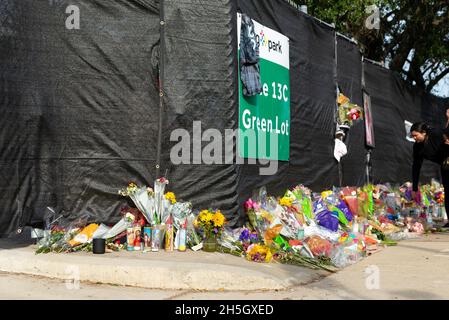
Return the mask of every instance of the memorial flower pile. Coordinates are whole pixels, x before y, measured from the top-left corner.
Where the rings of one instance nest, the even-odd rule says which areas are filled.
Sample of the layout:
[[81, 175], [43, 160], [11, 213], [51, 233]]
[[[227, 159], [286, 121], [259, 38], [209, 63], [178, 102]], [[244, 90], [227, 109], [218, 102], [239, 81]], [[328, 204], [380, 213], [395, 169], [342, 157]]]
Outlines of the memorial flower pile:
[[388, 245], [395, 245], [398, 240], [416, 237], [433, 229], [433, 220], [441, 219], [445, 216], [443, 187], [436, 181], [421, 187], [416, 198], [412, 200], [411, 183], [395, 186], [385, 184], [338, 188], [317, 193], [300, 184], [277, 198], [268, 194], [266, 188], [261, 188], [257, 194], [245, 202], [243, 208], [247, 217], [247, 223], [242, 227], [231, 229], [226, 226], [226, 216], [218, 209], [206, 209], [194, 212], [191, 202], [177, 201], [174, 192], [164, 192], [169, 180], [162, 178], [155, 181], [154, 187], [140, 186], [133, 182], [118, 192], [134, 201], [135, 208], [124, 207], [121, 211], [121, 219], [112, 227], [86, 220], [68, 223], [59, 217], [48, 227], [38, 245], [37, 253], [91, 251], [93, 238], [106, 238], [107, 249], [116, 251], [131, 247], [137, 251], [140, 244], [145, 252], [154, 234], [158, 235], [158, 248], [162, 248], [163, 239], [175, 239], [175, 250], [183, 251], [186, 246], [194, 251], [199, 250], [209, 237], [216, 239], [219, 246], [217, 251], [242, 257], [249, 261], [261, 263], [284, 263], [332, 272], [350, 265]]

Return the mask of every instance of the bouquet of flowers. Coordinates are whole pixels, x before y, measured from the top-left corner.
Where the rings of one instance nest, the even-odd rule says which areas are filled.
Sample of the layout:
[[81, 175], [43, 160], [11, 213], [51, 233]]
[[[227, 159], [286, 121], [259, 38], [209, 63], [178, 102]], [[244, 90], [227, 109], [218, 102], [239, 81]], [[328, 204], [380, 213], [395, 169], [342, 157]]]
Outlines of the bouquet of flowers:
[[243, 247], [246, 250], [249, 245], [255, 243], [259, 243], [261, 240], [259, 234], [255, 231], [251, 231], [249, 228], [245, 227], [243, 228], [242, 228], [240, 233], [238, 237], [238, 240], [242, 243]]
[[271, 262], [273, 255], [271, 251], [271, 248], [265, 245], [259, 244], [252, 244], [247, 248], [246, 253], [246, 257], [249, 261], [258, 262]]
[[226, 221], [224, 216], [220, 210], [214, 210], [208, 209], [206, 210], [202, 210], [199, 214], [195, 221], [195, 225], [202, 229], [206, 238], [215, 237], [220, 236], [223, 230], [224, 225]]
[[187, 243], [191, 249], [197, 246], [202, 243], [202, 239], [201, 238], [198, 234], [195, 227], [197, 217], [191, 212], [186, 216], [187, 222], [187, 231], [186, 229], [187, 235]]
[[174, 196], [167, 199], [164, 194], [165, 188], [169, 181], [163, 177], [156, 180], [154, 184], [154, 193], [155, 213], [154, 220], [156, 225], [166, 222], [169, 216], [169, 207], [174, 197]]
[[[244, 247], [240, 239], [242, 230], [238, 229], [233, 230], [229, 229], [224, 229], [222, 236], [218, 239], [218, 243], [220, 246], [220, 252], [227, 253], [237, 256], [242, 256], [244, 251]], [[244, 228], [245, 231], [249, 229]]]
[[353, 125], [353, 121], [363, 118], [363, 112], [361, 107], [355, 104], [351, 103], [350, 102], [349, 98], [340, 93], [337, 100], [338, 105], [339, 123], [339, 124], [344, 125], [352, 126]]
[[43, 238], [38, 242], [38, 249], [36, 250], [36, 254], [44, 253], [48, 253], [53, 251], [58, 252], [63, 252], [70, 249], [65, 240], [66, 236], [66, 231], [62, 228], [55, 227]]
[[119, 194], [123, 196], [127, 196], [131, 198], [136, 206], [150, 224], [154, 226], [156, 225], [165, 224], [170, 216], [173, 206], [177, 203], [175, 194], [172, 192], [168, 192], [164, 195], [165, 188], [169, 181], [163, 177], [155, 181], [154, 185], [154, 189], [147, 187], [138, 187], [135, 183], [131, 182], [126, 189], [119, 190]]
[[307, 219], [312, 219], [312, 210], [313, 206], [312, 205], [311, 194], [312, 194], [311, 190], [302, 185], [299, 185], [294, 188], [291, 192], [293, 195], [297, 200], [299, 212], [303, 214], [306, 218]]
[[155, 218], [156, 218], [155, 214], [156, 206], [154, 198], [154, 193], [153, 189], [145, 187], [138, 187], [135, 183], [131, 182], [125, 189], [119, 190], [119, 195], [130, 197], [136, 206], [139, 210], [145, 217], [148, 222], [153, 225], [157, 224]]
[[94, 238], [112, 239], [113, 240], [121, 235], [122, 233], [126, 232], [127, 228], [131, 227], [136, 220], [137, 213], [142, 214], [136, 209], [126, 208], [121, 209], [122, 217], [115, 225], [110, 228], [106, 229], [104, 233], [100, 233], [99, 228], [96, 232], [93, 237]]
[[189, 202], [175, 202], [171, 208], [170, 213], [173, 219], [173, 223], [175, 228], [179, 230], [181, 226], [184, 222], [187, 217], [192, 213], [192, 204]]
[[293, 202], [295, 201], [295, 197], [291, 194], [290, 195], [286, 195], [279, 200], [279, 204], [276, 209], [275, 213], [280, 220], [283, 226], [282, 231], [281, 229], [281, 234], [289, 238], [295, 239], [297, 236], [299, 231], [302, 227], [302, 223], [300, 222], [295, 214], [295, 209], [293, 206]]
[[88, 222], [91, 218], [91, 214], [85, 214], [74, 221], [70, 222], [67, 221], [61, 216], [51, 222], [47, 219], [46, 227], [48, 230], [44, 233], [44, 237], [38, 242], [38, 248], [35, 254], [44, 253], [55, 252], [57, 253], [78, 251], [83, 249], [91, 243], [93, 234], [99, 226], [96, 224], [88, 224]]

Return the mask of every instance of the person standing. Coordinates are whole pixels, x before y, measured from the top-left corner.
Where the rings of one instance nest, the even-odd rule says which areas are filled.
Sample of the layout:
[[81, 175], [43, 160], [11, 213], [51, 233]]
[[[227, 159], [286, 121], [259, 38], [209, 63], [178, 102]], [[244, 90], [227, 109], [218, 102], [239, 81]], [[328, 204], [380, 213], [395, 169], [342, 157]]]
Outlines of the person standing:
[[[432, 128], [423, 122], [419, 122], [414, 124], [413, 124], [410, 130], [411, 137], [415, 140], [413, 147], [413, 158], [412, 173], [413, 189], [412, 193], [414, 200], [416, 197], [416, 193], [418, 190], [419, 178], [422, 165], [424, 159], [429, 160], [440, 165], [442, 181], [445, 194], [445, 208], [447, 213], [449, 214], [449, 169], [443, 165], [444, 160], [449, 156], [444, 137], [444, 132], [442, 129]], [[444, 227], [449, 227], [449, 221]]]

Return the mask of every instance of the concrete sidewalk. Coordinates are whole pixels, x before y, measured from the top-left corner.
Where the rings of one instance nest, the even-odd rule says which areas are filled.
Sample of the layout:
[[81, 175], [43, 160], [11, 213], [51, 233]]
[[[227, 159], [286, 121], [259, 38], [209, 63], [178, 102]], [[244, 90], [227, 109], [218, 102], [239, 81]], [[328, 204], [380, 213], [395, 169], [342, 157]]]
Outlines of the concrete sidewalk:
[[78, 281], [85, 282], [130, 286], [153, 289], [188, 290], [230, 290], [234, 291], [245, 290], [281, 290], [309, 283], [328, 275], [326, 271], [317, 271], [300, 267], [275, 263], [261, 264], [247, 261], [243, 258], [236, 257], [228, 254], [199, 252], [151, 252], [147, 253], [122, 251], [97, 255], [83, 252], [66, 254], [35, 254], [36, 245], [19, 245], [8, 240], [0, 240], [0, 271], [10, 273], [41, 276], [50, 278], [72, 280], [76, 275]]
[[[449, 299], [449, 276], [448, 272], [449, 252], [449, 233], [439, 233], [425, 236], [419, 239], [398, 242], [398, 246], [388, 248], [336, 273], [313, 282], [296, 286], [285, 290], [249, 290], [245, 291], [211, 290], [187, 290], [152, 289], [103, 284], [81, 283], [76, 288], [71, 282], [43, 277], [0, 272], [0, 288], [8, 288], [0, 291], [0, 299], [32, 299], [45, 300], [49, 299], [64, 300], [158, 300], [162, 299], [175, 300], [216, 300], [220, 301], [235, 300], [307, 300], [312, 299], [317, 300], [380, 299], [384, 300], [413, 299]], [[225, 263], [231, 263], [225, 258], [236, 258], [224, 255]], [[262, 265], [254, 264], [256, 269]], [[193, 254], [198, 260], [200, 255]], [[297, 273], [303, 272], [298, 268]], [[372, 277], [376, 275], [377, 281]], [[205, 255], [215, 257], [217, 255]]]

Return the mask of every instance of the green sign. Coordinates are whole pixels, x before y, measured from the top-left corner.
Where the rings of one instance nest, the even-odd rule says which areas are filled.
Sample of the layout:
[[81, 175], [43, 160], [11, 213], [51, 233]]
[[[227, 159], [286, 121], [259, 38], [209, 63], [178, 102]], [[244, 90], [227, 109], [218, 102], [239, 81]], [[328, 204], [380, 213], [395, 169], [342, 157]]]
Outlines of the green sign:
[[[289, 39], [283, 35], [271, 29], [264, 26], [253, 20], [256, 37], [256, 44], [259, 48], [260, 63], [260, 75], [262, 87], [262, 92], [254, 96], [245, 96], [240, 78], [240, 67], [239, 70], [239, 127], [238, 150], [240, 158], [250, 158], [288, 161], [290, 152], [290, 85], [289, 62]], [[238, 38], [240, 48], [241, 14], [238, 14], [237, 20]], [[240, 50], [238, 56], [240, 57]]]

